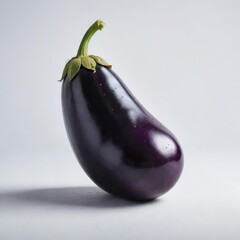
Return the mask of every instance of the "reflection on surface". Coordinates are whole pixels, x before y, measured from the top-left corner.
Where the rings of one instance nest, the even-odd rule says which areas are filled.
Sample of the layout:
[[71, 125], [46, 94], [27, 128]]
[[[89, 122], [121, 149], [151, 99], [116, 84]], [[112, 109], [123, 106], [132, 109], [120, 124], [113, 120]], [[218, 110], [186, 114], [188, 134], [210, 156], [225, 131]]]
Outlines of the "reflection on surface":
[[138, 117], [142, 113], [140, 108], [139, 107], [132, 98], [132, 96], [128, 94], [126, 94], [130, 92], [128, 89], [126, 92], [126, 87], [121, 83], [120, 82], [115, 80], [115, 76], [105, 68], [102, 68], [102, 70], [107, 77], [106, 78], [106, 83], [109, 89], [111, 89], [112, 92], [117, 92], [117, 94], [114, 94], [115, 98], [117, 99], [119, 104], [121, 105], [121, 109], [127, 110], [125, 111], [129, 113], [127, 114], [133, 123], [135, 123]]
[[160, 153], [161, 154], [167, 157], [170, 157], [175, 155], [177, 150], [175, 142], [168, 136], [164, 134], [160, 134], [156, 132], [152, 132], [151, 135], [152, 135], [151, 140], [152, 138], [153, 143], [156, 147], [156, 148]]

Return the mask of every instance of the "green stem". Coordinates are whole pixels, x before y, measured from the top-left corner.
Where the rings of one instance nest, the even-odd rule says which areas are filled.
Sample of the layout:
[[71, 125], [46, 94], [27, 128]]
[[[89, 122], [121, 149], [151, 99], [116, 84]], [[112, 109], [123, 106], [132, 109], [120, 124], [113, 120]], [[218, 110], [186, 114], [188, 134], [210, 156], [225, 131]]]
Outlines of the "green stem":
[[100, 20], [97, 20], [96, 22], [91, 25], [85, 34], [81, 42], [77, 53], [77, 57], [83, 56], [87, 56], [88, 54], [88, 48], [89, 42], [91, 38], [97, 30], [102, 30], [104, 26], [104, 22]]

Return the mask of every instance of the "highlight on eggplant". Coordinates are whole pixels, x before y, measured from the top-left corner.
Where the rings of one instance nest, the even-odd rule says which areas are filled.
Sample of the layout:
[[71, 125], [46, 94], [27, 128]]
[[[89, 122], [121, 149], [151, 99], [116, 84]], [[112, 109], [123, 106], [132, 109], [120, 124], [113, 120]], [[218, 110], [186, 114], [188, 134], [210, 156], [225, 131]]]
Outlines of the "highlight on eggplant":
[[103, 58], [95, 55], [88, 55], [88, 45], [91, 38], [95, 32], [104, 28], [104, 22], [98, 19], [87, 31], [81, 42], [76, 56], [71, 59], [66, 65], [63, 71], [62, 78], [62, 107], [65, 126], [70, 143], [78, 161], [88, 176], [102, 189], [111, 194], [127, 199], [141, 201], [152, 200], [162, 195], [171, 189], [178, 180], [182, 172], [184, 159], [182, 150], [178, 141], [174, 135], [143, 107], [133, 95], [117, 74], [111, 69], [111, 65], [106, 62]]

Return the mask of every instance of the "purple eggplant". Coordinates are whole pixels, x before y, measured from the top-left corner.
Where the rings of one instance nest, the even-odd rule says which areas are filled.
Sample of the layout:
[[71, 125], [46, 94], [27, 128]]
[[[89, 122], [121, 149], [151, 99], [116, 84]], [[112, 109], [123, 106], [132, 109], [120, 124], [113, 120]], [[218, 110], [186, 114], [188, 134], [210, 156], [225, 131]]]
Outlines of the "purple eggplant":
[[92, 55], [88, 55], [88, 44], [90, 39], [95, 32], [102, 29], [104, 24], [101, 20], [97, 20], [89, 29], [84, 36], [79, 48], [77, 55], [66, 64], [62, 77], [63, 82], [62, 87], [62, 106], [65, 125], [69, 140], [73, 150], [80, 164], [89, 177], [102, 189], [111, 194], [124, 198], [135, 200], [152, 200], [162, 195], [172, 188], [180, 177], [183, 167], [183, 153], [179, 144], [175, 136], [143, 107], [133, 95], [107, 62], [100, 57]]

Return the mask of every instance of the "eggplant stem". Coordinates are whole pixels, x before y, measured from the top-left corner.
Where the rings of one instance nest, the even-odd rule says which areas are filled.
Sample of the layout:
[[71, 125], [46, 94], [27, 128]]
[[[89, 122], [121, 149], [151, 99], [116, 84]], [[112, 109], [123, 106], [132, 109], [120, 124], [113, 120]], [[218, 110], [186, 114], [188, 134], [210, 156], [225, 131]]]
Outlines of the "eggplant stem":
[[87, 56], [88, 56], [88, 47], [90, 40], [95, 33], [96, 31], [101, 30], [104, 28], [104, 22], [100, 20], [97, 20], [96, 22], [91, 25], [83, 37], [78, 50], [76, 57]]

